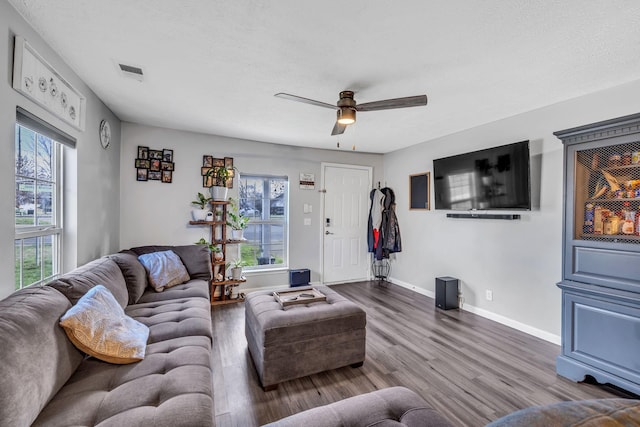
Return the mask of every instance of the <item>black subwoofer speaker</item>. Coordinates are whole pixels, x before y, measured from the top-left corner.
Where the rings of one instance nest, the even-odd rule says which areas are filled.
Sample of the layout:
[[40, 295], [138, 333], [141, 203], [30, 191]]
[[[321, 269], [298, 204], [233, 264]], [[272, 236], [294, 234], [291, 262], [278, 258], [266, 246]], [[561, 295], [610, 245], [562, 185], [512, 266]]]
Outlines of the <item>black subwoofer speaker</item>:
[[446, 276], [444, 277], [439, 277], [435, 279], [436, 295], [435, 301], [436, 303], [436, 307], [445, 310], [454, 309], [458, 309], [458, 291], [459, 281], [455, 278]]
[[310, 269], [298, 269], [289, 271], [290, 283], [290, 287], [308, 286], [310, 283]]

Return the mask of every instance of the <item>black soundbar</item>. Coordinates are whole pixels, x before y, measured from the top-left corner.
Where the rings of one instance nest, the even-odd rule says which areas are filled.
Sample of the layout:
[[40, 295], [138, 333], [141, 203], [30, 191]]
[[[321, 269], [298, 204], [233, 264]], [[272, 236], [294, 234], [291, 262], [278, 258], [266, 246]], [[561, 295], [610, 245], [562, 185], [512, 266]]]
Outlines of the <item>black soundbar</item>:
[[475, 213], [469, 212], [471, 213], [447, 213], [447, 218], [462, 218], [485, 219], [490, 219], [511, 220], [515, 220], [520, 219], [520, 214], [485, 214]]

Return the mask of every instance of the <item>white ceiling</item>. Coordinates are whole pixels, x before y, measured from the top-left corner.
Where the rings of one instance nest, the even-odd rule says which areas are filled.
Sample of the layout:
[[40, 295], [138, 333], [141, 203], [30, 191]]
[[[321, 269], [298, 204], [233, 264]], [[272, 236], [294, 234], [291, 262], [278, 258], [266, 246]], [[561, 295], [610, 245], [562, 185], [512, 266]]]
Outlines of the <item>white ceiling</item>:
[[[636, 0], [464, 0], [436, 1], [414, 0], [330, 0], [312, 1], [290, 0], [103, 0], [8, 0], [120, 119], [131, 122], [283, 144], [334, 149], [338, 140], [344, 149], [384, 153], [640, 78], [640, 2]], [[425, 107], [359, 113], [356, 121], [341, 137], [329, 136], [336, 117], [332, 110], [276, 98], [274, 93], [285, 92], [334, 104], [340, 90], [355, 90], [358, 103], [427, 93], [430, 103]], [[141, 67], [145, 75], [143, 83], [122, 76], [117, 67], [118, 62]]]

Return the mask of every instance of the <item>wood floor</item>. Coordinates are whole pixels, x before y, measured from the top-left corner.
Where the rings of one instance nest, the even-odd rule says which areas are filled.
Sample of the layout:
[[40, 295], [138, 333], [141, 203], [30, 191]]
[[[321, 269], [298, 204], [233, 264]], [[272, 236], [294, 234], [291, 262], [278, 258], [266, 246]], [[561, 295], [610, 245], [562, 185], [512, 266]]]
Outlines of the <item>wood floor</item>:
[[360, 282], [331, 287], [361, 306], [367, 313], [367, 355], [363, 368], [346, 367], [283, 383], [276, 391], [264, 392], [261, 388], [248, 352], [244, 332], [244, 306], [240, 304], [212, 307], [214, 339], [213, 368], [215, 422], [217, 426], [258, 426], [310, 408], [327, 404], [348, 397], [391, 386], [402, 385], [414, 390], [456, 426], [480, 426], [521, 408], [567, 400], [629, 396], [620, 390], [587, 383], [574, 383], [555, 374], [555, 359], [561, 348], [552, 344], [465, 311], [435, 309], [433, 299], [385, 282]]

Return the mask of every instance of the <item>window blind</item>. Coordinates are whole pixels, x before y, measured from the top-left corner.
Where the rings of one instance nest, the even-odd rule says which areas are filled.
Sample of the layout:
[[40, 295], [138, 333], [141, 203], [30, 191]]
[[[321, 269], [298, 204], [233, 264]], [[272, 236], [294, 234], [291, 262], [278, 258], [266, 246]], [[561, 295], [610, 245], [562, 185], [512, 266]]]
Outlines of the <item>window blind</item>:
[[26, 110], [20, 107], [16, 107], [16, 119], [17, 123], [41, 134], [68, 147], [75, 148], [76, 146], [76, 139], [68, 134], [55, 127], [47, 122]]

